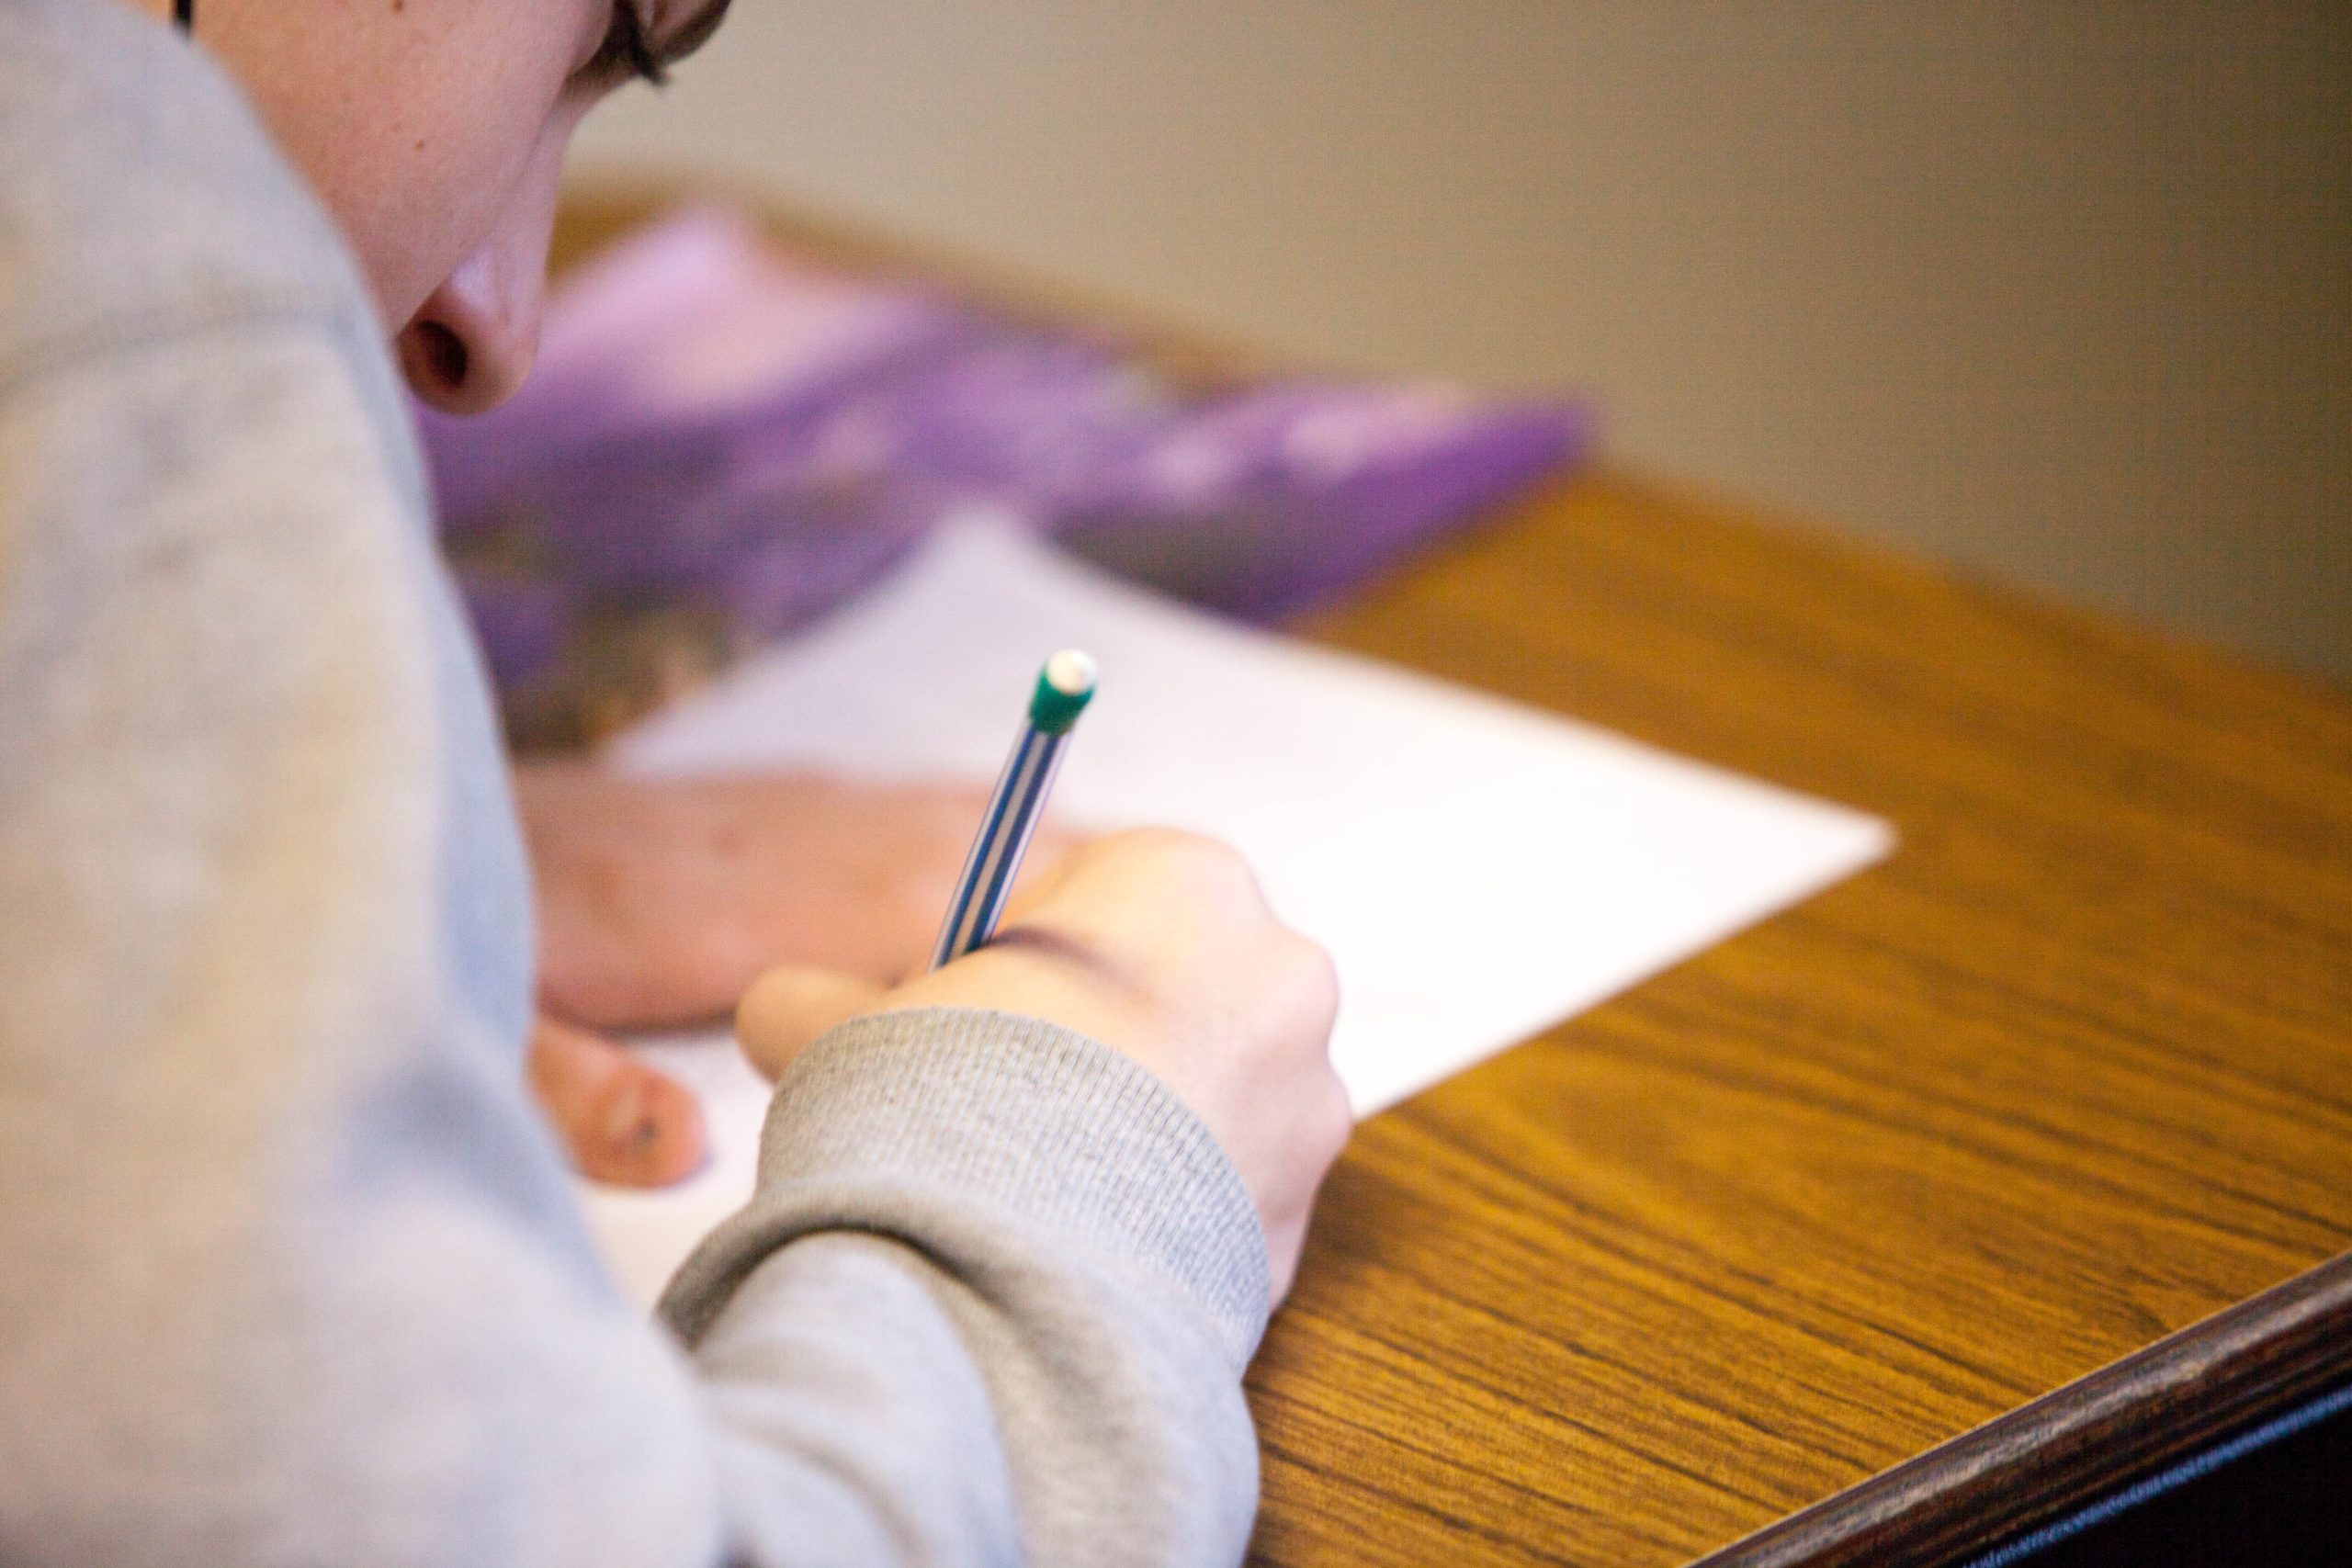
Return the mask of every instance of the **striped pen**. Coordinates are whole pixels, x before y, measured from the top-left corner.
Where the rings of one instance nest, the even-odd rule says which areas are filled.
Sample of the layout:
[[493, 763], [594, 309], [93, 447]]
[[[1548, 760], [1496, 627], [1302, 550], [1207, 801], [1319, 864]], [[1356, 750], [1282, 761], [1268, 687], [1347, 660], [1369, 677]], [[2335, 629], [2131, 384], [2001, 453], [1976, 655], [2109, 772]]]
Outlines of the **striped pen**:
[[1096, 690], [1094, 660], [1081, 650], [1065, 649], [1048, 658], [1038, 677], [1023, 729], [994, 791], [950, 905], [932, 960], [934, 970], [984, 945], [994, 934], [1046, 802], [1073, 727]]

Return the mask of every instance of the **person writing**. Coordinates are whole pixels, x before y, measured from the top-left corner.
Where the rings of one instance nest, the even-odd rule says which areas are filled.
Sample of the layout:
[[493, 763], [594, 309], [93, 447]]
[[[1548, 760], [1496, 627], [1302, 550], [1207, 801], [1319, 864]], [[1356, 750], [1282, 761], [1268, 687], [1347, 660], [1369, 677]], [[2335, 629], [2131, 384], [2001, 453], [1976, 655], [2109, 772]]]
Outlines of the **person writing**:
[[524, 1082], [537, 1000], [531, 876], [480, 667], [440, 568], [401, 385], [453, 412], [491, 407], [526, 374], [559, 168], [572, 127], [605, 92], [693, 49], [719, 20], [711, 0], [200, 0], [191, 40], [164, 0], [0, 0], [0, 1559], [22, 1563], [1209, 1563], [1239, 1558], [1255, 1508], [1255, 1451], [1238, 1378], [1295, 1268], [1313, 1196], [1349, 1124], [1327, 1052], [1336, 987], [1320, 950], [1278, 924], [1229, 851], [1173, 831], [1119, 834], [1070, 849], [995, 943], [900, 987], [847, 967], [777, 966], [752, 987], [739, 1019], [746, 1049], [780, 1077], [754, 1197], [681, 1270], [654, 1325], [628, 1308], [589, 1247], [560, 1147]]

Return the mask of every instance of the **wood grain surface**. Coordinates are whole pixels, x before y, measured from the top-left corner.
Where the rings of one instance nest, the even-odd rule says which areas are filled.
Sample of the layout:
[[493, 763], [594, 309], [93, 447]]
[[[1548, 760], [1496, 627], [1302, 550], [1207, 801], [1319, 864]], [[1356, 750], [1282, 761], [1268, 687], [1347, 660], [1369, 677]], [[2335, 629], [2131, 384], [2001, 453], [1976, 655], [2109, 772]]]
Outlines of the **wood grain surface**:
[[[1704, 1554], [2352, 1247], [2352, 703], [2196, 650], [1879, 558], [1610, 473], [1571, 486], [1317, 626], [1320, 636], [1888, 816], [1904, 839], [1889, 863], [1369, 1124], [1331, 1187], [1293, 1304], [1251, 1382], [1269, 1450], [1262, 1562], [1672, 1562]], [[2015, 1514], [1936, 1542], [1941, 1560], [1987, 1539]], [[2352, 1361], [2341, 1318], [2332, 1355]]]
[[[1892, 818], [1903, 840], [1890, 862], [1365, 1124], [1329, 1182], [1293, 1302], [1274, 1325], [1248, 1385], [1264, 1442], [1264, 1507], [1252, 1561], [1266, 1564], [1678, 1563], [1729, 1549], [1722, 1562], [1949, 1562], [2206, 1431], [2352, 1368], [2352, 1296], [2342, 1266], [2042, 1404], [2046, 1395], [2352, 1249], [2352, 702], [2338, 693], [1873, 553], [1616, 470], [1600, 470], [1542, 497], [1302, 631]], [[574, 210], [571, 249], [645, 210], [638, 197]]]
[[2064, 1519], [2130, 1481], [2151, 1476], [2283, 1411], [2296, 1411], [2344, 1389], [2346, 1325], [2352, 1322], [2352, 1254], [2347, 1253], [1773, 1525], [1703, 1560], [1704, 1568], [1782, 1568], [1786, 1566], [1947, 1562]]

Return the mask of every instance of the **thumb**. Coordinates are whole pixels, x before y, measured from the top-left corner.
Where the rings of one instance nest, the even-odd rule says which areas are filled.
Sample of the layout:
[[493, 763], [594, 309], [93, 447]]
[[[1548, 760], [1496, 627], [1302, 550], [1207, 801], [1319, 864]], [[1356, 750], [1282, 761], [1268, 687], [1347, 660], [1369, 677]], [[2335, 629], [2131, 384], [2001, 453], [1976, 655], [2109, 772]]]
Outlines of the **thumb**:
[[779, 1077], [809, 1043], [831, 1028], [876, 1007], [888, 988], [875, 981], [845, 972], [810, 965], [786, 964], [766, 971], [745, 994], [736, 1013], [736, 1034], [746, 1055], [771, 1079]]

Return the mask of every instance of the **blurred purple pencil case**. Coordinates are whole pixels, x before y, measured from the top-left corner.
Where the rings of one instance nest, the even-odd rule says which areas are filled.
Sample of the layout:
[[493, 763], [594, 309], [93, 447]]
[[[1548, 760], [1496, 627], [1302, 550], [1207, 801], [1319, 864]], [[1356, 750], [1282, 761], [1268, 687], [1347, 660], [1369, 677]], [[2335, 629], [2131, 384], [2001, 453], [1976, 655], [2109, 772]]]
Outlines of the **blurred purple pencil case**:
[[779, 254], [736, 216], [695, 209], [639, 232], [569, 276], [549, 305], [538, 373], [512, 404], [478, 421], [421, 414], [449, 550], [520, 744], [586, 743], [760, 643], [789, 633], [874, 580], [945, 514], [986, 505], [1127, 575], [1226, 612], [1263, 619], [1306, 607], [1369, 578], [1421, 542], [1475, 519], [1583, 454], [1590, 424], [1570, 403], [1480, 400], [1446, 388], [1321, 378], [1267, 379], [1210, 390], [1176, 387], [1116, 342], [1075, 328], [1012, 321], [919, 283], [845, 275]]

